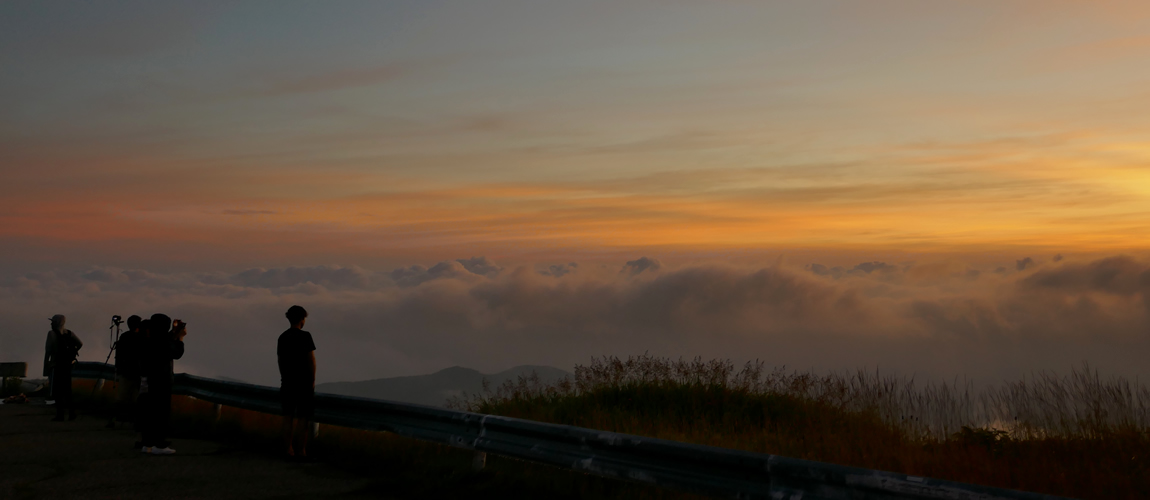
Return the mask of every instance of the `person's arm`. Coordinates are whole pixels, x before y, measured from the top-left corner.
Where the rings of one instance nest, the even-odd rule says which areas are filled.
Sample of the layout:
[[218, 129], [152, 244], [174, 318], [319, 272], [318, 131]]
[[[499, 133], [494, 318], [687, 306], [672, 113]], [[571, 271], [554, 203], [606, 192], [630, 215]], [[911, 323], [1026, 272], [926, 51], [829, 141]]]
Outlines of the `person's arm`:
[[180, 328], [176, 333], [175, 339], [170, 343], [169, 352], [173, 360], [181, 358], [184, 353], [185, 347], [183, 340], [187, 333], [186, 328], [182, 323]]
[[311, 375], [313, 389], [314, 389], [315, 383], [316, 365], [315, 352], [310, 350], [309, 355], [309, 360]]
[[82, 349], [83, 344], [82, 342], [75, 333], [69, 330], [68, 332], [71, 339], [75, 342], [77, 352], [81, 347]]
[[175, 360], [180, 359], [183, 355], [185, 351], [185, 343], [181, 340], [175, 340], [170, 343], [170, 351], [171, 359]]
[[46, 341], [44, 363], [44, 376], [50, 375], [50, 367], [52, 363], [52, 359], [55, 349], [54, 335], [53, 332], [49, 332]]

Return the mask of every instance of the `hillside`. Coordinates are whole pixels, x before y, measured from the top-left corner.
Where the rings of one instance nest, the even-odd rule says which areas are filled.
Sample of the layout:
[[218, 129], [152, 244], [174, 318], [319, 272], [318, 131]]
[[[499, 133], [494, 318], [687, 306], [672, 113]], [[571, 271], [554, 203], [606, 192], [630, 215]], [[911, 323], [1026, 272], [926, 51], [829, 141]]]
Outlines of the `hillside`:
[[572, 374], [554, 367], [524, 365], [494, 374], [483, 374], [476, 370], [462, 367], [451, 367], [432, 374], [416, 376], [395, 377], [353, 382], [322, 383], [316, 386], [316, 392], [396, 401], [434, 406], [444, 406], [448, 399], [467, 393], [474, 394], [481, 392], [484, 378], [494, 388], [509, 380], [514, 382], [520, 375], [527, 376], [534, 372], [539, 376], [540, 381], [546, 384], [553, 383]]

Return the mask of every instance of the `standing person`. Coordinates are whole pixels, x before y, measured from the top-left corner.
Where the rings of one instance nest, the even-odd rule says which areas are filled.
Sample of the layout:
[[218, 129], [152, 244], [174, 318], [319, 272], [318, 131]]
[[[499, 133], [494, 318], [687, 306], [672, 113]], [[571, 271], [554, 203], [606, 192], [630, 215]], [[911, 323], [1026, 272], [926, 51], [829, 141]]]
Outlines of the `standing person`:
[[[140, 383], [137, 399], [133, 415], [134, 419], [133, 430], [137, 432], [142, 432], [148, 406], [149, 399], [143, 377], [144, 361], [145, 351], [150, 335], [150, 319], [143, 319], [140, 323], [140, 334], [137, 355], [137, 365]], [[134, 444], [133, 448], [142, 448], [142, 439]]]
[[116, 420], [135, 422], [135, 407], [138, 397], [140, 381], [140, 355], [145, 334], [141, 330], [142, 317], [133, 314], [127, 321], [128, 331], [121, 334], [115, 345], [116, 389], [116, 408], [109, 420], [108, 427], [113, 429]]
[[184, 344], [183, 339], [186, 334], [186, 324], [176, 319], [174, 330], [172, 320], [166, 315], [157, 313], [151, 316], [149, 322], [148, 335], [143, 345], [141, 360], [141, 392], [148, 393], [140, 413], [143, 417], [141, 446], [141, 452], [159, 455], [169, 455], [175, 453], [166, 439], [171, 409], [171, 396], [174, 366], [174, 360], [181, 358], [184, 353]]
[[63, 421], [66, 411], [70, 420], [74, 420], [76, 416], [72, 394], [72, 365], [75, 361], [83, 344], [73, 332], [64, 328], [66, 317], [58, 313], [51, 318], [51, 329], [47, 335], [45, 354], [45, 372], [50, 373], [50, 385], [56, 408], [56, 415], [53, 421]]
[[[289, 459], [297, 457], [306, 458], [307, 454], [306, 450], [313, 409], [316, 364], [314, 352], [316, 348], [310, 333], [302, 330], [307, 316], [306, 309], [294, 304], [285, 314], [291, 326], [279, 336], [277, 347], [278, 364], [281, 376], [281, 398], [283, 414], [283, 437], [286, 454]], [[299, 420], [300, 435], [298, 448], [293, 448], [293, 438], [296, 420]]]

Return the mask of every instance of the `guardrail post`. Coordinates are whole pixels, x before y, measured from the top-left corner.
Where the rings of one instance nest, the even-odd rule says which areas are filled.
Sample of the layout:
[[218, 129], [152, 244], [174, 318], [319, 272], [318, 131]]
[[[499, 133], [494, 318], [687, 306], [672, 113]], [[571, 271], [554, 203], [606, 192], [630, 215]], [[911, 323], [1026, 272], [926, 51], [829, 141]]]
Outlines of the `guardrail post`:
[[311, 423], [311, 428], [312, 438], [316, 438], [319, 436], [320, 424], [317, 422], [312, 421], [314, 422]]
[[214, 423], [218, 423], [221, 417], [222, 411], [222, 405], [217, 403], [213, 405], [214, 415]]
[[486, 460], [486, 453], [476, 451], [473, 457], [472, 466], [473, 472], [477, 472], [482, 470], [485, 468]]

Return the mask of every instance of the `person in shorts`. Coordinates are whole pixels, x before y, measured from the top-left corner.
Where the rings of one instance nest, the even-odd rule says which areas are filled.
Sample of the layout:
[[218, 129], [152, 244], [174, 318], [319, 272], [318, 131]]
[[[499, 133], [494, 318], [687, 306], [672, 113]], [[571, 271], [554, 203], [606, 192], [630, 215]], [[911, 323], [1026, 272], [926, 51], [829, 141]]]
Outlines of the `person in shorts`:
[[[316, 367], [314, 352], [316, 348], [310, 333], [302, 330], [307, 317], [306, 309], [294, 304], [285, 314], [291, 326], [279, 336], [277, 348], [278, 364], [281, 376], [281, 399], [283, 415], [283, 437], [287, 458], [302, 458], [307, 456], [306, 448], [314, 405], [314, 390]], [[298, 447], [293, 447], [293, 437], [297, 428], [299, 432]]]

